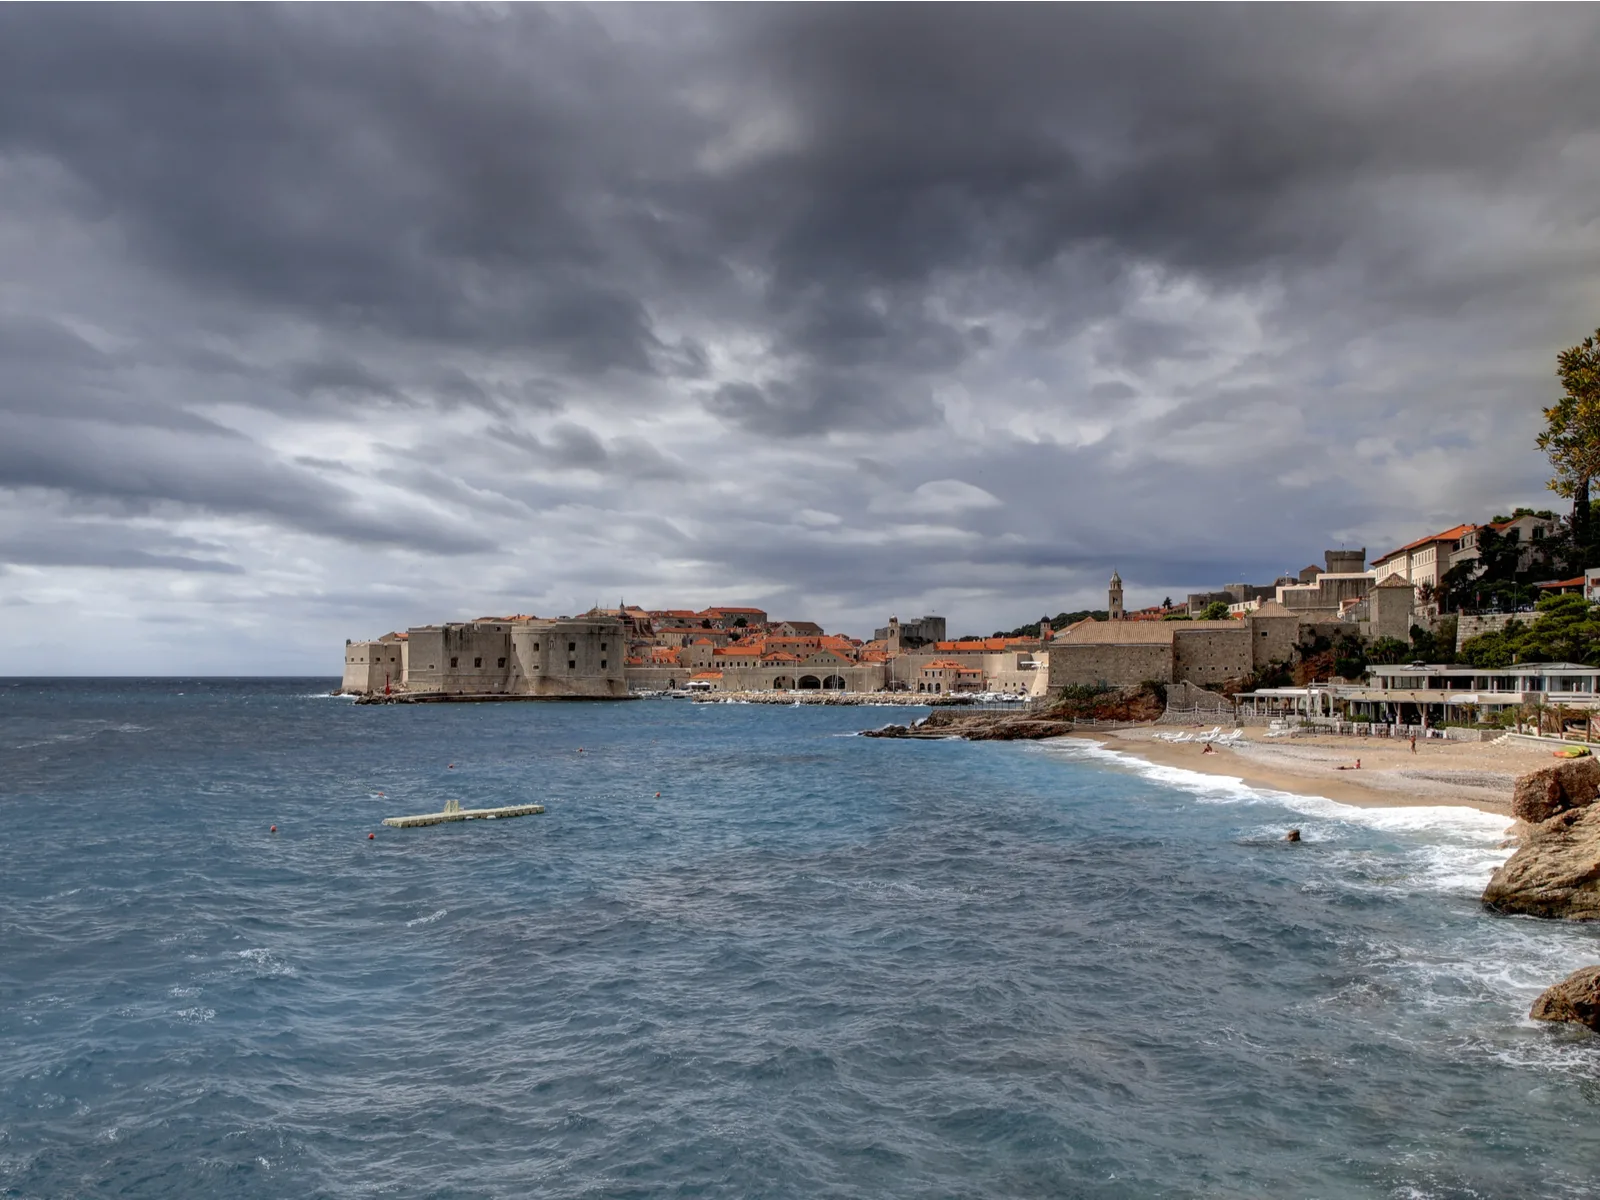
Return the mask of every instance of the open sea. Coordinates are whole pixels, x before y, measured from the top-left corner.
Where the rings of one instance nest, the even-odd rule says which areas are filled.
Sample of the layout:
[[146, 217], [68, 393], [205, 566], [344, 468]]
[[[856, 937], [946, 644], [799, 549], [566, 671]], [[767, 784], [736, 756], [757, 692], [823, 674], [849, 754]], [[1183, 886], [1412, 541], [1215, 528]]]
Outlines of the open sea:
[[[334, 680], [0, 680], [0, 1195], [8, 1197], [1593, 1197], [1600, 1193], [1600, 1037], [1525, 1019], [1539, 989], [1600, 956], [1600, 930], [1485, 915], [1477, 903], [1507, 821], [1462, 809], [1355, 809], [1131, 762], [1088, 744], [916, 742], [851, 737], [907, 710], [638, 702], [362, 707], [326, 695]], [[392, 831], [381, 817], [438, 810], [451, 798], [471, 807], [542, 801], [545, 816]]]

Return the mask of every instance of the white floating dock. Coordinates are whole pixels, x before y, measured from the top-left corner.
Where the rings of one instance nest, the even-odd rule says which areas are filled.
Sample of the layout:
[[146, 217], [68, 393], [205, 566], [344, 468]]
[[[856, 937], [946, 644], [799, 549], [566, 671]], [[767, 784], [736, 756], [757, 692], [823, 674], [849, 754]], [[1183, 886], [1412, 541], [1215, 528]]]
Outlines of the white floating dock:
[[402, 828], [428, 826], [451, 822], [481, 819], [499, 819], [544, 814], [544, 805], [530, 804], [478, 809], [462, 809], [457, 801], [450, 801], [442, 812], [416, 815], [384, 818], [382, 824], [389, 827]]

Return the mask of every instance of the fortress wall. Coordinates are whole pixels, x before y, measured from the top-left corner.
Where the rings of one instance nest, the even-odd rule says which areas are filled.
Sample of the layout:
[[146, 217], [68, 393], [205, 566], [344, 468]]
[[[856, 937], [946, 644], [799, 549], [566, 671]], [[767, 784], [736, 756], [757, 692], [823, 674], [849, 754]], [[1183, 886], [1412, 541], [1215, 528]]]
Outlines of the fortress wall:
[[1093, 685], [1102, 682], [1117, 686], [1134, 686], [1147, 680], [1168, 681], [1172, 680], [1173, 650], [1169, 643], [1103, 643], [1065, 644], [1057, 642], [1049, 652], [1048, 688], [1052, 693], [1070, 685]]
[[[773, 691], [779, 678], [797, 683], [802, 676], [815, 676], [820, 681], [831, 675], [838, 675], [845, 681], [845, 692], [870, 692], [883, 690], [887, 677], [884, 665], [877, 663], [860, 664], [825, 664], [722, 668], [722, 680], [713, 682], [715, 691]], [[681, 690], [695, 672], [685, 667], [635, 666], [626, 669], [627, 685], [636, 690], [660, 690], [674, 685]]]
[[1531, 623], [1535, 613], [1500, 613], [1498, 614], [1459, 615], [1458, 619], [1455, 649], [1458, 653], [1467, 639], [1484, 633], [1501, 631], [1513, 620], [1520, 620], [1525, 624]]
[[548, 697], [597, 698], [626, 697], [628, 688], [624, 662], [626, 655], [626, 632], [621, 622], [609, 620], [574, 620], [566, 621], [532, 622], [517, 631], [523, 648], [520, 653], [521, 669], [514, 690], [519, 694]]
[[404, 642], [363, 641], [347, 643], [345, 650], [345, 661], [340, 691], [349, 694], [362, 694], [382, 691], [387, 681], [396, 690], [402, 686], [404, 675]]
[[1201, 684], [1219, 683], [1248, 674], [1251, 669], [1252, 656], [1251, 633], [1246, 622], [1240, 621], [1238, 629], [1207, 629], [1175, 632], [1172, 674], [1163, 681], [1171, 682], [1184, 681]]
[[1288, 663], [1298, 647], [1302, 622], [1299, 615], [1284, 616], [1250, 616], [1243, 622], [1249, 629], [1249, 642], [1248, 669], [1263, 667], [1273, 662]]
[[510, 644], [509, 626], [505, 624], [472, 624], [446, 625], [441, 629], [441, 641], [436, 671], [437, 689], [455, 694], [503, 694], [509, 674]]

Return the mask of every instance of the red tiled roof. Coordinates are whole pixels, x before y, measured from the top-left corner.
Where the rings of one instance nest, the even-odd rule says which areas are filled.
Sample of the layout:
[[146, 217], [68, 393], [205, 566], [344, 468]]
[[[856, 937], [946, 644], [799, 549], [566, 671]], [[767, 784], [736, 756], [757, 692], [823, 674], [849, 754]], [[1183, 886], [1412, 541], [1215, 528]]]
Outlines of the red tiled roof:
[[1443, 541], [1458, 541], [1468, 533], [1480, 528], [1475, 524], [1462, 524], [1434, 535], [1424, 537], [1400, 547], [1389, 553], [1373, 560], [1374, 565], [1381, 563], [1402, 553], [1406, 553], [1431, 543]]

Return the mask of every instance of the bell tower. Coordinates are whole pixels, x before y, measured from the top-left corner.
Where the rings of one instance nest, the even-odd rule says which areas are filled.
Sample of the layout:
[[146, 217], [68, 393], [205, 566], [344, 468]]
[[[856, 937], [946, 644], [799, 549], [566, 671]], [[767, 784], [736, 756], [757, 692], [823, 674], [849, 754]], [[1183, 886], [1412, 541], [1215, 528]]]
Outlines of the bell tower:
[[1114, 570], [1110, 580], [1109, 589], [1109, 618], [1113, 621], [1124, 620], [1123, 586], [1119, 574]]

